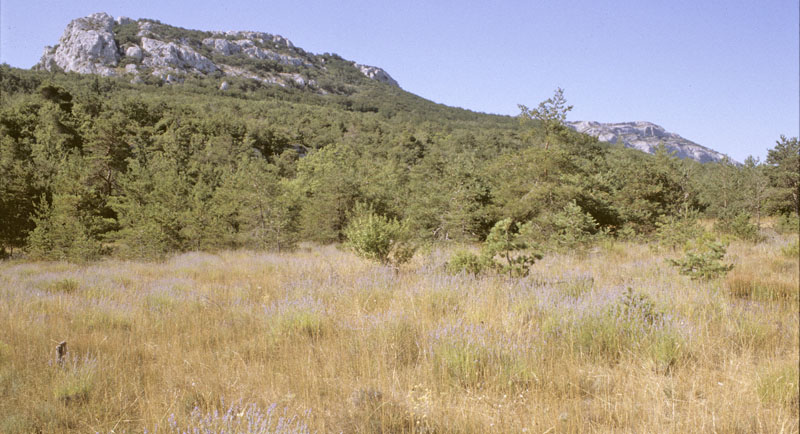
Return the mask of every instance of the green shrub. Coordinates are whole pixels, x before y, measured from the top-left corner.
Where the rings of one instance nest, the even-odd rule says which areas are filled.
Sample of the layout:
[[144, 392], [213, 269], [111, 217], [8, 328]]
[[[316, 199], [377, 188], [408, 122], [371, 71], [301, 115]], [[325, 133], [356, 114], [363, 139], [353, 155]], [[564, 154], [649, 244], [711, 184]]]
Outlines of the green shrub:
[[781, 251], [784, 256], [794, 259], [800, 258], [800, 238], [796, 238], [793, 242], [781, 248]]
[[588, 244], [593, 240], [593, 236], [599, 232], [597, 221], [582, 209], [574, 200], [566, 205], [563, 210], [553, 215], [551, 223], [555, 231], [550, 240], [561, 249], [570, 249], [582, 245]]
[[454, 274], [465, 273], [476, 275], [483, 273], [483, 272], [492, 265], [487, 262], [485, 258], [467, 250], [460, 250], [455, 252], [446, 265], [447, 272]]
[[48, 204], [43, 197], [40, 203], [38, 213], [33, 219], [36, 224], [35, 229], [28, 235], [28, 250], [31, 256], [36, 259], [53, 260], [85, 261], [94, 259], [102, 254], [102, 246], [99, 241], [92, 236], [87, 223], [79, 211], [80, 198], [76, 195], [64, 194], [55, 194], [52, 199], [52, 204]]
[[724, 264], [722, 261], [726, 253], [726, 246], [709, 235], [705, 235], [697, 239], [689, 242], [684, 249], [685, 255], [682, 259], [668, 259], [669, 263], [679, 269], [680, 274], [689, 276], [694, 280], [711, 280], [725, 275], [733, 268], [733, 264]]
[[80, 362], [76, 361], [69, 363], [60, 374], [53, 391], [55, 398], [60, 401], [66, 404], [84, 404], [89, 400], [91, 393], [94, 388], [94, 382], [96, 367], [96, 360], [87, 358]]
[[617, 316], [628, 319], [635, 318], [649, 325], [652, 325], [658, 322], [663, 318], [663, 314], [657, 310], [653, 301], [647, 294], [635, 292], [629, 286], [613, 310]]
[[532, 229], [532, 222], [520, 225], [507, 218], [496, 223], [487, 237], [482, 252], [482, 260], [503, 273], [508, 273], [509, 277], [519, 277], [526, 276], [529, 272], [530, 266], [534, 264], [536, 260], [540, 259], [544, 256], [536, 250], [532, 250], [532, 246], [525, 240]]
[[757, 226], [751, 223], [751, 215], [746, 212], [741, 212], [737, 214], [726, 214], [720, 217], [714, 226], [714, 230], [720, 233], [731, 235], [742, 240], [754, 242], [758, 242], [762, 239]]
[[113, 27], [114, 38], [118, 48], [122, 51], [125, 45], [130, 44], [139, 45], [141, 42], [141, 38], [138, 34], [139, 30], [139, 26], [137, 22], [131, 22], [121, 25], [116, 23]]
[[684, 217], [674, 216], [662, 216], [656, 224], [656, 231], [655, 235], [659, 246], [672, 249], [675, 249], [686, 244], [690, 240], [700, 237], [704, 231], [697, 223], [695, 216]]
[[785, 214], [779, 216], [776, 222], [775, 227], [776, 231], [782, 234], [800, 234], [800, 219], [795, 215], [789, 214]]
[[344, 232], [347, 239], [347, 244], [357, 255], [367, 259], [374, 260], [386, 265], [398, 266], [410, 260], [416, 249], [414, 245], [410, 243], [411, 233], [407, 224], [396, 219], [392, 219], [376, 214], [371, 207], [361, 204], [357, 204], [354, 215]]

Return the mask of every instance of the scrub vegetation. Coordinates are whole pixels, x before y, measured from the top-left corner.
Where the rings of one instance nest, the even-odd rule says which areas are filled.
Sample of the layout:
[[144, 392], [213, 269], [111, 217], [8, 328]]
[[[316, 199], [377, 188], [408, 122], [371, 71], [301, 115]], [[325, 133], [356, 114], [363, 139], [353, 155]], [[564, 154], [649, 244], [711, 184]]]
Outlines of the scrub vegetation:
[[604, 143], [563, 127], [568, 107], [564, 90], [517, 117], [487, 115], [435, 104], [391, 86], [369, 81], [338, 56], [328, 55], [343, 78], [327, 85], [348, 91], [325, 95], [226, 76], [228, 90], [219, 90], [219, 78], [188, 78], [182, 83], [131, 84], [125, 79], [25, 71], [0, 65], [0, 433], [371, 432], [424, 433], [523, 432], [798, 432], [799, 297], [798, 220], [800, 149], [797, 138], [780, 137], [765, 160], [703, 164], [677, 158], [661, 148], [653, 155]]

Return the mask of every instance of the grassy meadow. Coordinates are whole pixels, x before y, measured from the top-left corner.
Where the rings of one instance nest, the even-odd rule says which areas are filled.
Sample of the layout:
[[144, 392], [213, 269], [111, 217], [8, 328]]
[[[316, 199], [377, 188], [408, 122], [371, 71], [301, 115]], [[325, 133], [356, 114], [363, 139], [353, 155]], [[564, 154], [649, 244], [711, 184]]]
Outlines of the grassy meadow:
[[[642, 244], [609, 242], [579, 254], [549, 254], [534, 265], [528, 277], [449, 275], [444, 268], [453, 248], [433, 247], [419, 253], [398, 271], [366, 261], [334, 246], [307, 246], [288, 254], [235, 251], [181, 254], [159, 263], [107, 260], [85, 264], [57, 262], [3, 262], [0, 270], [0, 433], [356, 432], [438, 433], [497, 432], [649, 432], [798, 433], [798, 258], [783, 251], [794, 239], [776, 235], [761, 244], [733, 242], [725, 259], [736, 266], [725, 278], [707, 282], [691, 281], [665, 261], [680, 254]], [[61, 364], [56, 359], [56, 345], [66, 340], [68, 352]]]

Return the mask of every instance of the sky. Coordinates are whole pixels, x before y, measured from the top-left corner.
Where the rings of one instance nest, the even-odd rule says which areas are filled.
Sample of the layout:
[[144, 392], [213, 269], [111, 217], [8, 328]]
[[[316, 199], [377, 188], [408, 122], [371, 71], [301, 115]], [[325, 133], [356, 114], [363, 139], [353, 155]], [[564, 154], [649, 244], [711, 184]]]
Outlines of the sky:
[[534, 107], [560, 87], [572, 109], [567, 120], [591, 120], [603, 122], [650, 121], [695, 142], [724, 153], [741, 162], [750, 154], [763, 160], [780, 136], [796, 137], [800, 128], [800, 13], [797, 0], [688, 0], [589, 0], [429, 1], [408, 0], [385, 2], [370, 0], [309, 1], [197, 0], [192, 1], [118, 0], [0, 0], [0, 62], [27, 69], [38, 61], [45, 45], [55, 45], [70, 20], [101, 11], [117, 16], [157, 19], [167, 24], [198, 30], [255, 30], [286, 36], [297, 46], [314, 53], [336, 53], [349, 60], [384, 68], [405, 90], [436, 102], [481, 112], [511, 115], [519, 114], [518, 104]]

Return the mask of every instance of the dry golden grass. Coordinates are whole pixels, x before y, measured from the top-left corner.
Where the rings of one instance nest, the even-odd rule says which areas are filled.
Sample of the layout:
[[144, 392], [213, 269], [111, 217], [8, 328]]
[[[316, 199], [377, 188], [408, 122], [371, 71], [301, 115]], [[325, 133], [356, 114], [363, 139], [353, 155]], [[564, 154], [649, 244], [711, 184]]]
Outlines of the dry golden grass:
[[[787, 239], [779, 237], [758, 245], [732, 244], [728, 255], [737, 266], [727, 279], [708, 283], [690, 281], [664, 262], [665, 257], [640, 244], [609, 244], [580, 256], [547, 255], [527, 278], [452, 276], [443, 271], [450, 250], [434, 249], [418, 256], [400, 272], [366, 262], [333, 247], [309, 247], [292, 254], [237, 252], [181, 254], [161, 264], [108, 260], [87, 265], [59, 263], [2, 263], [0, 274], [0, 432], [174, 432], [195, 427], [201, 432], [373, 432], [674, 432], [798, 432], [798, 261], [779, 254]], [[55, 360], [55, 345], [67, 340], [68, 357], [62, 367]], [[628, 286], [651, 304], [624, 303]]]

